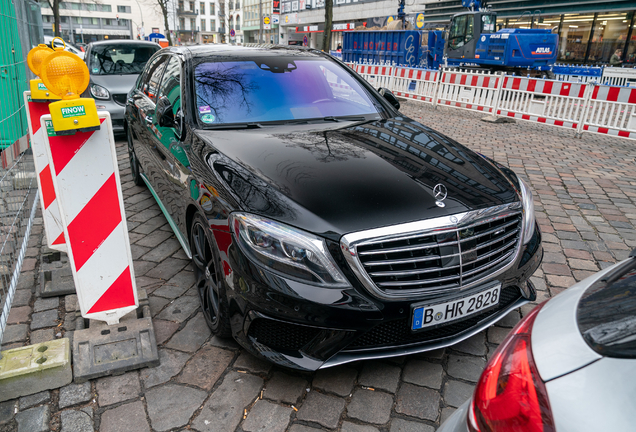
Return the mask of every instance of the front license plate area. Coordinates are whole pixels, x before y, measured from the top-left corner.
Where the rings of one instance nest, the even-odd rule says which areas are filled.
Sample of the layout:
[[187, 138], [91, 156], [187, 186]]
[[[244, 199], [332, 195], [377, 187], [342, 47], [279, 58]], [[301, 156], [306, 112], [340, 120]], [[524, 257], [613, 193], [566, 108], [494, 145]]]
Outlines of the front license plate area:
[[411, 330], [415, 331], [430, 327], [438, 326], [449, 322], [456, 321], [497, 306], [500, 300], [501, 284], [491, 286], [472, 295], [446, 302], [430, 305], [415, 306], [413, 309]]

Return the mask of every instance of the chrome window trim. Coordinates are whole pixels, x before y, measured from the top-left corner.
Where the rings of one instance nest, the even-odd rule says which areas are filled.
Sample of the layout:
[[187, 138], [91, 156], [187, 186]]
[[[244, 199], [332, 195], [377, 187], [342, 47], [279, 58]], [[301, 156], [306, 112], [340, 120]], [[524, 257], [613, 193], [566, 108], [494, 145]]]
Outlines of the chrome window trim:
[[[521, 222], [526, 214], [521, 201], [517, 202], [435, 218], [378, 228], [346, 234], [340, 239], [340, 244], [343, 254], [351, 269], [362, 284], [370, 293], [378, 298], [389, 301], [400, 301], [406, 299], [430, 298], [432, 294], [440, 297], [438, 287], [433, 287], [429, 290], [404, 290], [404, 292], [388, 294], [380, 289], [371, 279], [362, 265], [357, 252], [357, 248], [363, 245], [436, 234], [468, 228], [494, 220], [517, 214], [521, 211]], [[509, 264], [484, 277], [459, 287], [460, 292], [482, 283], [486, 280], [494, 278], [510, 268], [518, 259], [521, 249], [524, 232], [524, 227], [522, 222], [519, 229], [519, 238], [513, 258]], [[460, 257], [460, 281], [462, 276], [461, 271], [463, 264], [461, 260], [461, 241], [458, 242]]]

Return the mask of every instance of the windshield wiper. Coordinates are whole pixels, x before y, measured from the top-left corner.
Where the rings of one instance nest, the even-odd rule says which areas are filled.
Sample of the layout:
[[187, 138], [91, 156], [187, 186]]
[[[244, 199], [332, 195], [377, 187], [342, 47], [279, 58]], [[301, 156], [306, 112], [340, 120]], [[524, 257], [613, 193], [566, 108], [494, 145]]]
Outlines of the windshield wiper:
[[206, 125], [205, 129], [222, 130], [248, 129], [252, 129], [263, 128], [259, 123], [234, 123], [232, 124]]
[[337, 116], [339, 117], [331, 116], [327, 116], [323, 118], [323, 121], [331, 121], [335, 122], [344, 121], [363, 121], [367, 120], [367, 118], [363, 116]]

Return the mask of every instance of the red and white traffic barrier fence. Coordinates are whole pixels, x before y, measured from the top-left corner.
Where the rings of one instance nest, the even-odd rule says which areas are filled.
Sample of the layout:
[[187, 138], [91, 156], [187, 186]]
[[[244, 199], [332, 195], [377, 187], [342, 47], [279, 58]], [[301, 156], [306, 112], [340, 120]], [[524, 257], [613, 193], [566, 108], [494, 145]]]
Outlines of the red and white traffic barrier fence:
[[585, 106], [586, 89], [590, 86], [585, 83], [578, 83], [522, 77], [506, 76], [504, 78], [498, 105], [497, 115], [562, 127], [577, 129], [581, 121]]
[[86, 132], [77, 132], [73, 135], [56, 135], [49, 115], [41, 116], [41, 129], [51, 170], [53, 183], [59, 205], [62, 225], [82, 317], [103, 321], [110, 325], [118, 323], [120, 318], [138, 307], [138, 299], [122, 194], [110, 113], [99, 111], [100, 130]]
[[636, 139], [636, 88], [599, 85], [595, 83], [573, 82], [494, 74], [453, 70], [436, 71], [402, 67], [354, 64], [352, 68], [375, 87], [386, 87], [397, 96], [433, 104], [491, 113], [496, 116], [502, 116], [576, 130], [577, 135], [587, 132], [597, 133], [632, 139]]
[[578, 129], [579, 133], [583, 131], [610, 135], [632, 139], [636, 139], [636, 88], [616, 87], [601, 85], [594, 85], [588, 95], [585, 102], [585, 110], [582, 122]]
[[48, 247], [55, 250], [66, 252], [66, 246], [60, 212], [53, 183], [50, 164], [45, 145], [45, 140], [43, 136], [46, 131], [41, 127], [40, 118], [44, 115], [49, 115], [49, 102], [32, 102], [30, 91], [25, 91], [24, 96], [30, 137], [33, 154], [41, 206], [42, 206], [43, 219]]
[[436, 94], [440, 72], [436, 70], [417, 69], [402, 67], [397, 67], [395, 71], [394, 78], [390, 89], [395, 95], [424, 102], [433, 103]]
[[485, 72], [474, 72], [451, 70], [445, 70], [442, 75], [437, 93], [436, 103], [453, 107], [465, 109], [492, 113], [496, 111], [497, 103], [499, 96], [503, 74], [492, 74]]
[[391, 89], [392, 85], [393, 75], [395, 67], [387, 65], [378, 65], [356, 64], [354, 70], [360, 75], [376, 89], [382, 87], [389, 89]]

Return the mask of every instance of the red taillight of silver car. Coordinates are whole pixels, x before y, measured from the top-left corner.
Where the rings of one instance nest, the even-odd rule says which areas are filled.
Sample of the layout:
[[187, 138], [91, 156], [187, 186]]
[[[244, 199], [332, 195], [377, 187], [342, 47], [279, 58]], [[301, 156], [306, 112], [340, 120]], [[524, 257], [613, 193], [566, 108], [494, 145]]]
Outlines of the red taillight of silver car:
[[468, 429], [473, 432], [554, 432], [555, 428], [547, 393], [545, 386], [540, 377], [533, 358], [531, 346], [531, 332], [534, 321], [544, 302], [534, 309], [515, 326], [495, 352], [478, 381], [468, 415]]

